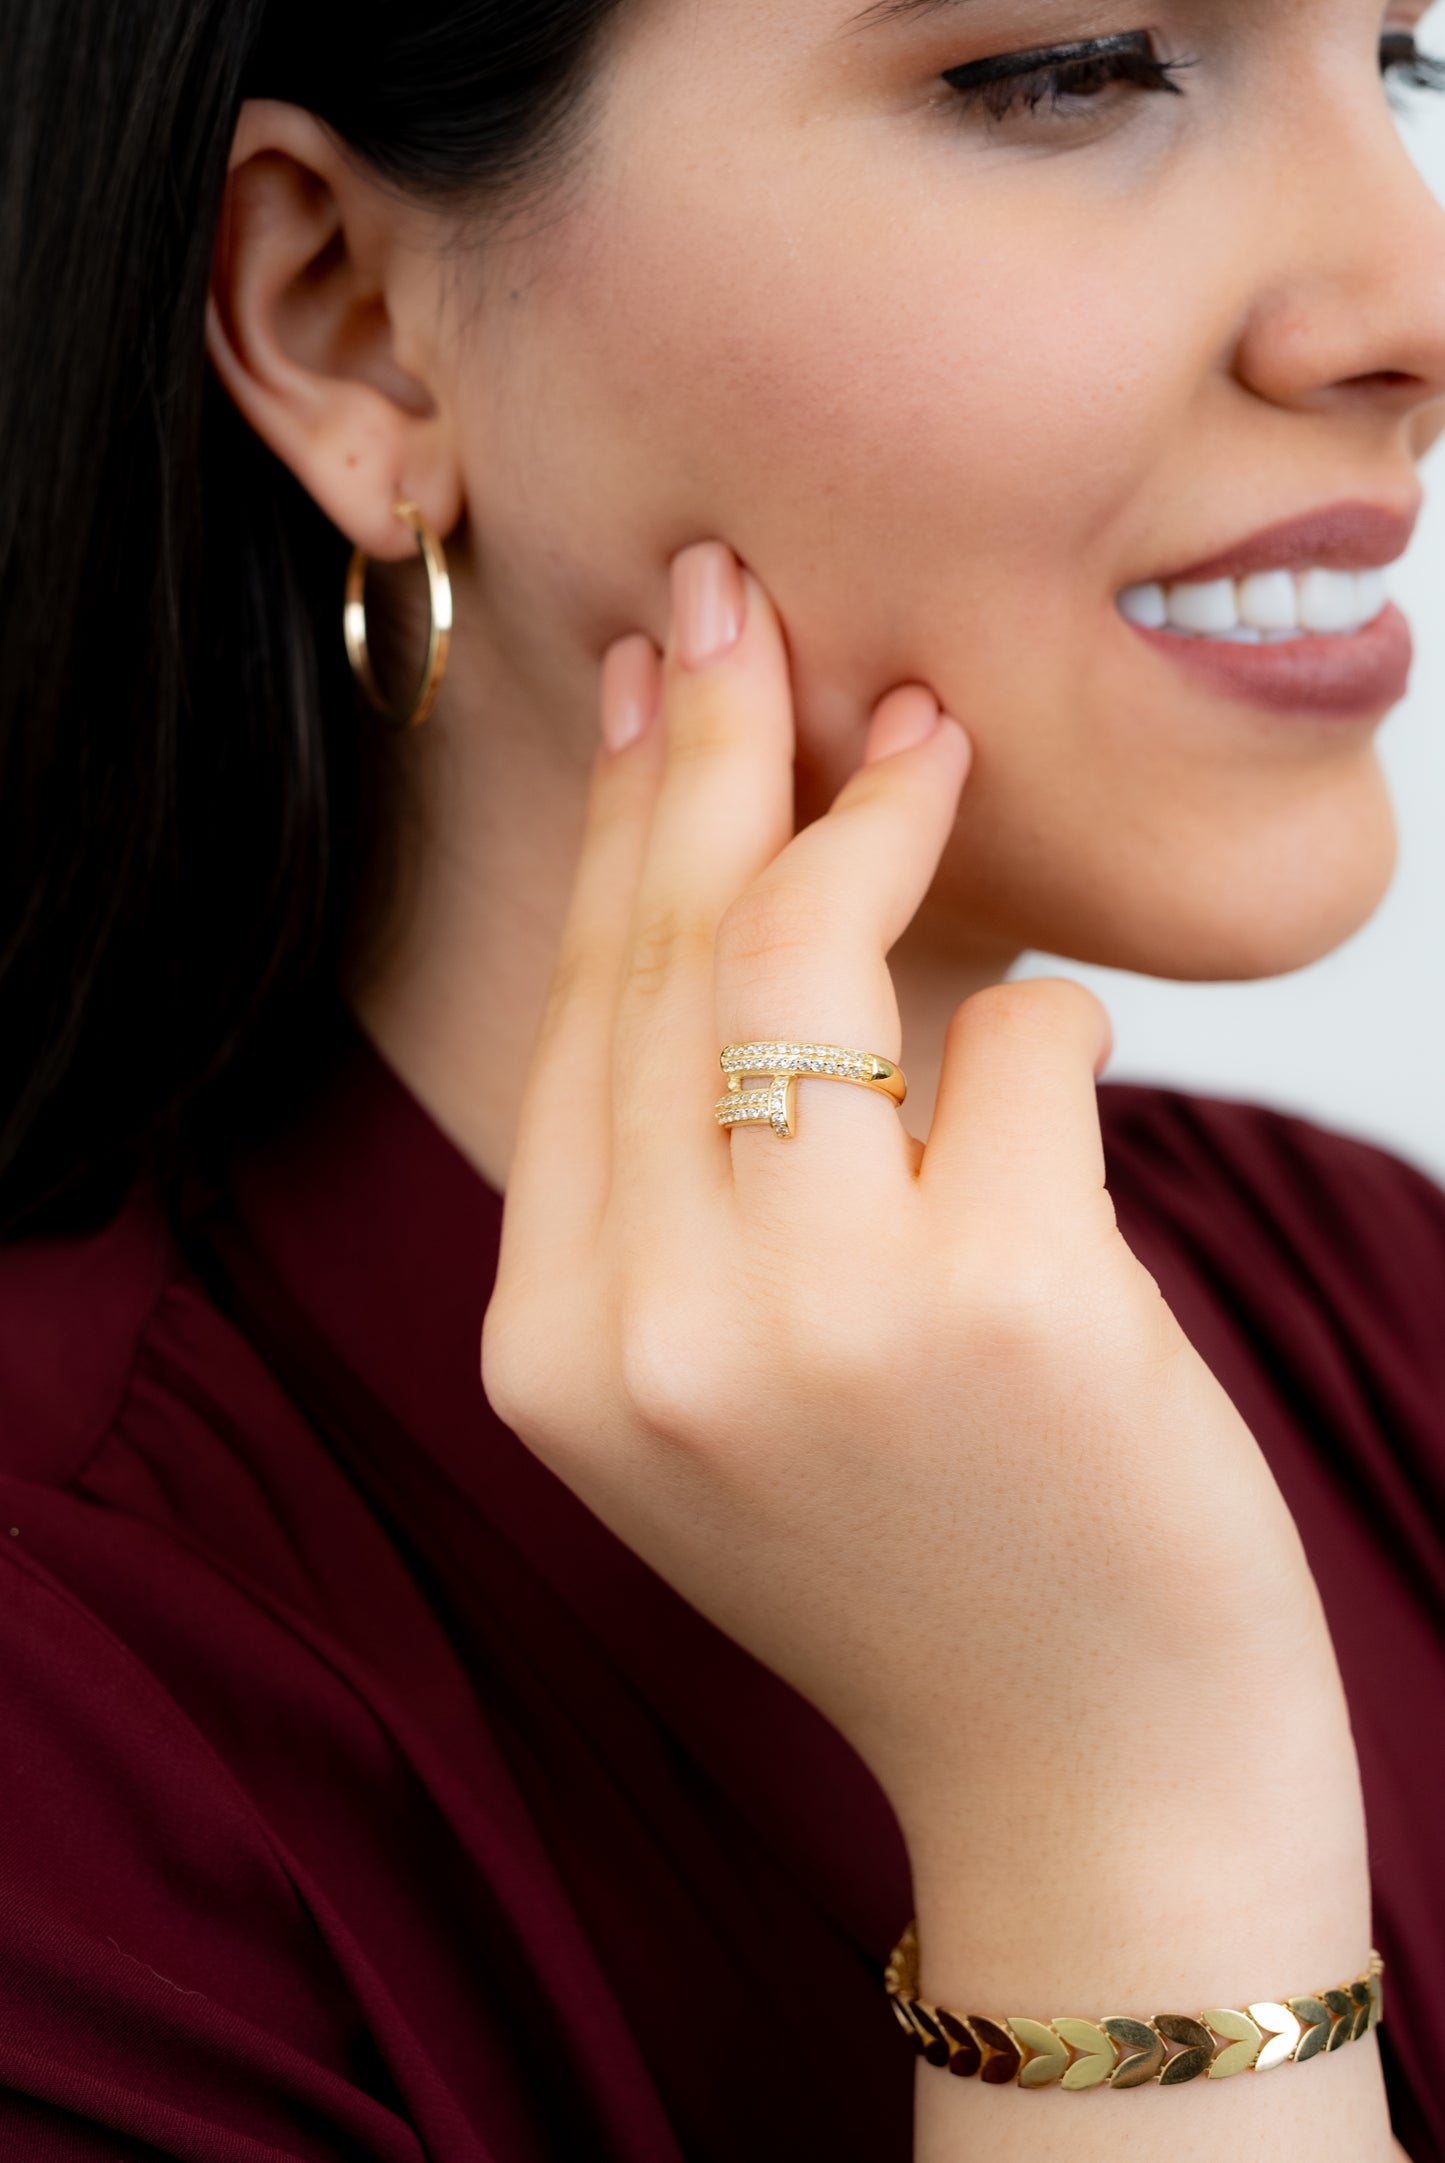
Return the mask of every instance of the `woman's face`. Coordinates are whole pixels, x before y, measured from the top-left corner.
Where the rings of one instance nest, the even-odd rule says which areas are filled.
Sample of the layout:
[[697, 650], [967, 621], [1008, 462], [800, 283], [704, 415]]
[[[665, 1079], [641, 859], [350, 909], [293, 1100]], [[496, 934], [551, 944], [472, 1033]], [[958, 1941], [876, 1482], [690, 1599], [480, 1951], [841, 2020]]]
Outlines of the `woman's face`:
[[[872, 703], [894, 683], [924, 680], [973, 735], [977, 765], [920, 933], [979, 955], [1031, 946], [1167, 975], [1247, 975], [1293, 967], [1330, 948], [1366, 918], [1389, 880], [1395, 842], [1371, 737], [1400, 684], [1355, 693], [1362, 710], [1326, 713], [1216, 681], [1122, 617], [1118, 595], [1228, 552], [1263, 528], [1345, 502], [1405, 514], [1399, 537], [1362, 555], [1398, 554], [1419, 496], [1416, 463], [1445, 418], [1445, 216], [1413, 169], [1380, 78], [1380, 38], [1418, 25], [1417, 1], [1203, 0], [924, 0], [858, 15], [849, 0], [637, 0], [622, 9], [598, 83], [594, 130], [566, 194], [497, 242], [458, 355], [456, 391], [474, 536], [493, 634], [523, 671], [558, 638], [593, 657], [630, 628], [664, 635], [669, 555], [704, 536], [728, 541], [771, 590], [789, 634], [799, 712], [799, 814], [815, 816], [856, 761]], [[1139, 78], [1055, 98], [1038, 82], [1000, 117], [944, 79], [998, 57], [1102, 39], [1178, 63], [1179, 95]], [[1298, 570], [1352, 560], [1349, 539], [1289, 551]]]

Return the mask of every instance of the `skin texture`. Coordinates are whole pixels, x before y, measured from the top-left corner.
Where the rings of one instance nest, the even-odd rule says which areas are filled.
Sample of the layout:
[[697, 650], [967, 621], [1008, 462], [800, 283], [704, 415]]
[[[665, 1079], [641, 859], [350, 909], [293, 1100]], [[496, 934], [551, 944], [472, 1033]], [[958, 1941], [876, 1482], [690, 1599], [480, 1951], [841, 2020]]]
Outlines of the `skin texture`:
[[[351, 539], [397, 568], [371, 589], [419, 647], [418, 578], [390, 500], [409, 494], [448, 539], [459, 625], [441, 703], [407, 753], [407, 881], [392, 926], [351, 989], [363, 1025], [509, 1203], [485, 1375], [505, 1418], [690, 1597], [821, 1702], [884, 1778], [915, 1857], [928, 1987], [1035, 2001], [1138, 1984], [1228, 2003], [1241, 1956], [1265, 1990], [1354, 1960], [1369, 1906], [1357, 1785], [1330, 1649], [1293, 1533], [1250, 1440], [1110, 1236], [1090, 1091], [1107, 1030], [1082, 994], [987, 992], [1029, 945], [1179, 976], [1269, 974], [1323, 954], [1369, 915], [1394, 855], [1371, 725], [1264, 714], [1191, 684], [1119, 621], [1116, 592], [1282, 519], [1346, 497], [1408, 508], [1445, 409], [1445, 219], [1409, 162], [1378, 80], [1377, 38], [1418, 18], [1348, 0], [1176, 7], [1153, 19], [1163, 53], [1197, 58], [1182, 99], [1118, 86], [1085, 111], [991, 124], [956, 107], [939, 71], [1001, 52], [1141, 27], [1086, 0], [988, 0], [862, 33], [838, 0], [635, 0], [604, 56], [585, 153], [561, 190], [480, 236], [387, 196], [304, 113], [253, 103], [239, 125], [210, 322], [211, 357], [243, 412]], [[1056, 1641], [1095, 1644], [1102, 1596], [1126, 1667], [1187, 1582], [1192, 1626], [1230, 1656], [1237, 1615], [1274, 1600], [1312, 1685], [1297, 1726], [1246, 1700], [1199, 1730], [1169, 1717], [1080, 1740], [1067, 1707], [985, 1737], [961, 1707], [920, 1702], [882, 1654], [904, 1564], [941, 1629], [998, 1661], [1024, 1641], [1042, 1588]], [[905, 1126], [855, 1090], [812, 1088], [796, 1155], [688, 1118], [670, 1158], [628, 1124], [626, 1078], [668, 1072], [684, 1109], [714, 1085], [722, 1037], [807, 1026], [906, 1059]], [[1292, 2084], [1233, 2083], [1206, 2115], [1129, 2113], [1138, 2156], [1380, 2156], [1389, 2150], [1373, 2043]], [[802, 1235], [834, 1255], [866, 1197], [904, 1296], [880, 1308], [875, 1282], [760, 1306], [745, 1330], [759, 1402], [728, 1403], [717, 1358], [716, 1255], [748, 1250], [763, 1282], [796, 1285]], [[754, 573], [750, 659], [702, 700], [681, 689], [668, 572], [679, 549], [717, 537]], [[826, 877], [826, 840], [795, 856], [859, 765], [880, 700], [922, 685], [964, 726], [969, 779], [926, 767], [958, 730], [883, 762], [894, 807]], [[920, 2084], [919, 2156], [1117, 2155], [1115, 2107], [1022, 2120], [1012, 2094], [960, 2097]], [[1013, 1467], [1047, 1468], [1081, 1418], [1118, 1473], [1096, 1532], [1132, 1559], [1100, 1585], [1097, 1548], [1040, 1542]], [[820, 1468], [737, 1455], [736, 1433], [806, 1434], [841, 1365], [892, 1447], [887, 1478], [847, 1449]], [[970, 1810], [1029, 1822], [1037, 1887], [1000, 1886], [963, 1830]], [[1188, 1519], [1149, 1476], [1165, 1428], [1212, 1473]], [[1333, 1869], [1282, 1881], [1269, 1826], [1327, 1822]], [[619, 712], [628, 677], [652, 718], [626, 751], [596, 752], [603, 656]], [[1169, 1861], [1159, 1883], [1108, 1875], [1120, 1829]], [[948, 1474], [972, 1568], [933, 1539]], [[1090, 1862], [1110, 1889], [1105, 1913], [1060, 1891]], [[819, 872], [764, 904], [752, 886], [782, 862]], [[1171, 1704], [1167, 1648], [1139, 1703]], [[976, 1207], [964, 1253], [952, 1180]], [[851, 1589], [831, 1632], [825, 1587]], [[1000, 1183], [979, 1202], [980, 1146]]]
[[[794, 726], [780, 626], [761, 589], [714, 543], [675, 562], [677, 609], [661, 664], [644, 640], [608, 657], [599, 752], [571, 908], [523, 1111], [481, 1355], [483, 1384], [503, 1419], [627, 1542], [703, 1611], [813, 1700], [868, 1761], [895, 1806], [912, 1861], [927, 1996], [947, 2005], [1171, 2004], [1236, 1995], [1241, 1971], [1316, 1973], [1369, 1934], [1369, 1885], [1357, 1771], [1333, 1650], [1297, 1534], [1251, 1435], [1119, 1235], [1104, 1187], [1094, 1074], [1108, 1046], [1107, 1020], [1091, 995], [1059, 981], [990, 987], [952, 1017], [926, 1151], [864, 1092], [809, 1082], [795, 1140], [707, 1132], [690, 1091], [745, 1013], [768, 1035], [805, 1001], [871, 1045], [896, 1043], [899, 1016], [884, 957], [932, 881], [967, 779], [968, 738], [917, 688], [883, 700], [856, 770], [824, 817], [791, 834]], [[1219, 2163], [1245, 2138], [1280, 2162], [1384, 2155], [1389, 2135], [1374, 2047], [1332, 2059], [1326, 2086], [1252, 2084], [1205, 2116], [1128, 2119], [1135, 2155]], [[1016, 2157], [1113, 2158], [1125, 2128], [1121, 2095], [1086, 2115], [1022, 2118], [990, 2090], [980, 2120], [951, 2080], [920, 2082], [918, 2155]], [[1252, 1672], [1261, 1642], [1291, 1648], [1288, 1691], [1198, 1690], [1200, 1647], [1224, 1676]], [[618, 724], [650, 675], [643, 728], [624, 742]], [[1309, 1820], [1311, 1841], [1280, 1844], [1279, 1827]], [[733, 626], [720, 646], [699, 643], [699, 626]], [[664, 1070], [680, 1082], [665, 1093], [638, 1083]]]
[[1178, 6], [1159, 18], [1159, 50], [1196, 59], [1180, 98], [1118, 85], [1072, 117], [1021, 114], [997, 126], [953, 101], [939, 71], [990, 55], [1134, 25], [1076, 0], [973, 0], [957, 17], [851, 31], [841, 0], [643, 0], [620, 18], [581, 164], [554, 198], [447, 254], [448, 222], [395, 205], [293, 109], [249, 106], [240, 128], [212, 352], [243, 408], [350, 536], [401, 565], [394, 604], [420, 604], [409, 539], [386, 508], [401, 486], [449, 538], [460, 629], [440, 707], [414, 749], [415, 871], [390, 944], [356, 992], [365, 1020], [463, 1146], [500, 1182], [578, 839], [602, 652], [630, 629], [663, 637], [667, 561], [682, 544], [717, 535], [754, 568], [782, 611], [799, 705], [799, 815], [817, 815], [857, 759], [871, 706], [891, 685], [919, 678], [969, 727], [977, 771], [933, 892], [896, 956], [913, 1093], [907, 1119], [925, 1134], [941, 1030], [956, 1000], [1029, 945], [1181, 976], [1268, 974], [1315, 958], [1361, 924], [1390, 877], [1394, 834], [1367, 725], [1264, 716], [1193, 686], [1133, 637], [1112, 606], [1117, 590], [1282, 518], [1347, 496], [1409, 507], [1445, 394], [1445, 220], [1409, 161], [1378, 79], [1377, 37], [1418, 19], [1414, 5]]

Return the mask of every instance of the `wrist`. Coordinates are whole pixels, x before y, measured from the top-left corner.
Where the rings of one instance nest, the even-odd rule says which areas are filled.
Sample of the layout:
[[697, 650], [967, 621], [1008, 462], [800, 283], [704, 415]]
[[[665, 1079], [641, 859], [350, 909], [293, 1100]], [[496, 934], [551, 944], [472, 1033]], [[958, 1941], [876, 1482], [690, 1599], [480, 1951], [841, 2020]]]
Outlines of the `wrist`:
[[1164, 1709], [1142, 1707], [1135, 1727], [1079, 1719], [1075, 1728], [978, 1756], [971, 1771], [895, 1799], [912, 1863], [925, 1992], [946, 2003], [949, 1990], [981, 2003], [1162, 2004], [1300, 1989], [1362, 1960], [1370, 1942], [1370, 1901], [1364, 1820], [1357, 1765], [1337, 1676], [1307, 1676], [1278, 1695], [1205, 1685], [1191, 1699]]
[[1316, 1778], [1359, 1800], [1348, 1710], [1335, 1652], [1315, 1584], [1301, 1569], [1235, 1581], [1231, 1590], [1080, 1633], [1053, 1632], [1059, 1648], [1044, 1659], [1037, 1643], [1022, 1642], [1016, 1659], [985, 1640], [938, 1677], [924, 1722], [858, 1740], [897, 1813], [912, 1855], [954, 1842], [966, 1818], [985, 1808], [1051, 1821], [1127, 1807], [1246, 1809]]

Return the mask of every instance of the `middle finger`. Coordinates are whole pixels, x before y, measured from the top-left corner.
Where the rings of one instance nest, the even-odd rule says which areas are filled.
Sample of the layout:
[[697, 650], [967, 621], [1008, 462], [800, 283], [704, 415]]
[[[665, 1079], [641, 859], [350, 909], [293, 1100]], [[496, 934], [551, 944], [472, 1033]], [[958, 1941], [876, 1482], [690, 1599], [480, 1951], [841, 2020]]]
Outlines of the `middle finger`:
[[714, 1009], [715, 941], [718, 923], [734, 898], [785, 845], [793, 832], [793, 713], [786, 647], [780, 623], [760, 584], [721, 543], [707, 542], [681, 552], [672, 569], [673, 615], [664, 661], [662, 695], [666, 761], [647, 840], [614, 1015], [613, 1090], [617, 1173], [646, 1198], [663, 1197], [674, 1210], [727, 1177], [727, 1158], [710, 1114], [720, 1083]]

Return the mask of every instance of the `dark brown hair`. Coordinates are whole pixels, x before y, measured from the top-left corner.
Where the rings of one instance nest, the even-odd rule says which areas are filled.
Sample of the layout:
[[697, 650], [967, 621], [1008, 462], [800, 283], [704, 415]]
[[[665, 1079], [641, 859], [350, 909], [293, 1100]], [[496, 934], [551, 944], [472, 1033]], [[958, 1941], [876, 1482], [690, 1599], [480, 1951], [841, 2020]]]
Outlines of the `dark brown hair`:
[[226, 401], [204, 358], [204, 308], [228, 154], [242, 98], [261, 94], [306, 106], [399, 188], [486, 209], [548, 181], [585, 132], [586, 94], [600, 37], [616, 0], [8, 0], [0, 13], [0, 814], [0, 1238], [98, 1220], [142, 1160], [167, 1180], [189, 1151], [269, 1118], [306, 1068], [385, 855], [391, 738], [358, 704], [339, 637], [346, 543]]

